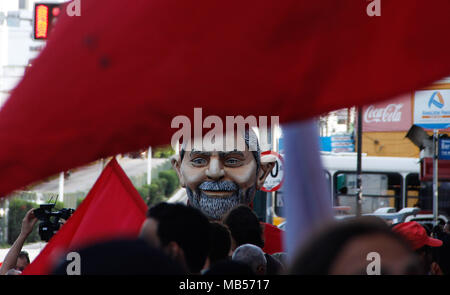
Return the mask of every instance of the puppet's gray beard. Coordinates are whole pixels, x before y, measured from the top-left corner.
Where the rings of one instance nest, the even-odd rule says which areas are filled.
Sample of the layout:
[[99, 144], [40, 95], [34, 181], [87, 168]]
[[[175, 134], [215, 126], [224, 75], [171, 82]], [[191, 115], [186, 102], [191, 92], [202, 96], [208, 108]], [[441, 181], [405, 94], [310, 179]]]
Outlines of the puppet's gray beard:
[[233, 208], [238, 205], [241, 204], [249, 205], [256, 191], [256, 184], [245, 191], [238, 189], [235, 193], [228, 197], [222, 198], [214, 197], [210, 197], [199, 190], [195, 193], [187, 187], [186, 189], [189, 201], [189, 205], [202, 211], [205, 215], [211, 219], [217, 220], [221, 220], [224, 215]]

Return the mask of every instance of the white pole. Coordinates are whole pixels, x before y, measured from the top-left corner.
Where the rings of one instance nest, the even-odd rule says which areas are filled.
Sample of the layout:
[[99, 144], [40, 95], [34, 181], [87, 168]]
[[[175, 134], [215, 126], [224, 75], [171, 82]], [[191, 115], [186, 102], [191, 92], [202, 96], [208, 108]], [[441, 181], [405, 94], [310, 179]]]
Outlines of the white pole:
[[5, 222], [5, 228], [4, 239], [7, 244], [8, 240], [8, 227], [9, 209], [9, 201], [7, 198], [4, 203], [5, 203], [5, 212], [4, 216]]
[[59, 182], [59, 195], [58, 200], [62, 201], [63, 203], [64, 199], [64, 172], [62, 172], [60, 173]]
[[150, 146], [148, 149], [147, 161], [148, 159], [147, 172], [147, 184], [150, 185], [151, 183], [151, 177], [152, 161], [152, 149]]
[[175, 151], [175, 155], [179, 155], [180, 151], [180, 145], [179, 141], [176, 142]]
[[0, 218], [3, 224], [1, 225], [0, 230], [0, 238], [1, 236], [0, 242], [5, 243], [7, 243], [7, 228], [8, 224], [7, 211], [7, 201], [6, 197], [2, 200], [0, 200]]
[[437, 225], [438, 223], [438, 148], [439, 144], [438, 137], [438, 130], [434, 128], [433, 137], [433, 141], [434, 157], [433, 162], [434, 160], [433, 167], [433, 216], [434, 224]]

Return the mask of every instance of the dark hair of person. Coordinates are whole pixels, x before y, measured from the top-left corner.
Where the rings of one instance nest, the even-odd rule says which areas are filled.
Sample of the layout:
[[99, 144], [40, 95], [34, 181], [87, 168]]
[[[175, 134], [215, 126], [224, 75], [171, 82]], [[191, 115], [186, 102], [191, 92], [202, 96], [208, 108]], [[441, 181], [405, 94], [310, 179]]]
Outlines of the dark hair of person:
[[[151, 247], [146, 241], [139, 239], [127, 240], [129, 239], [117, 239], [98, 243], [75, 250], [80, 256], [80, 265], [81, 275], [185, 275], [186, 271], [180, 264], [166, 255], [162, 250]], [[66, 255], [63, 255], [57, 263], [51, 274], [56, 275], [68, 275], [67, 270], [68, 266], [71, 261], [66, 259]]]
[[425, 229], [428, 236], [431, 236], [432, 230], [432, 226], [431, 226], [428, 224], [421, 224], [421, 226]]
[[25, 251], [21, 251], [18, 256], [18, 258], [25, 259], [26, 259], [28, 264], [30, 263], [29, 254]]
[[422, 257], [424, 265], [423, 265], [425, 273], [429, 272], [431, 267], [432, 262], [437, 262], [439, 265], [436, 255], [437, 254], [434, 247], [431, 247], [427, 245], [424, 245], [424, 246], [414, 251], [418, 254], [418, 255]]
[[220, 275], [224, 276], [229, 275], [251, 275], [251, 276], [255, 275], [255, 274], [249, 266], [245, 264], [230, 260], [223, 260], [214, 264], [210, 269], [206, 271], [204, 275]]
[[159, 203], [148, 210], [147, 217], [150, 217], [158, 221], [158, 225], [157, 234], [162, 245], [167, 246], [171, 241], [176, 242], [183, 251], [188, 268], [193, 273], [198, 273], [203, 267], [209, 252], [210, 246], [210, 225], [207, 217], [202, 212], [197, 209], [180, 204]]
[[358, 218], [353, 218], [336, 222], [325, 229], [323, 229], [310, 238], [308, 243], [297, 254], [289, 271], [290, 274], [301, 275], [325, 275], [329, 274], [331, 268], [337, 257], [346, 244], [352, 240], [361, 236], [372, 234], [383, 234], [391, 238], [401, 244], [407, 249], [409, 248], [405, 241], [395, 233], [391, 231], [388, 225], [382, 220], [376, 217], [366, 216]]
[[257, 216], [250, 207], [241, 204], [235, 207], [225, 214], [223, 218], [223, 223], [228, 227], [230, 231], [232, 236], [236, 243], [236, 247], [240, 247], [238, 246], [249, 243], [264, 248], [264, 242], [262, 237], [263, 231], [262, 227], [259, 221]]
[[210, 261], [210, 265], [212, 265], [218, 261], [223, 260], [228, 258], [231, 247], [231, 234], [228, 228], [224, 225], [218, 222], [210, 222], [210, 249], [208, 257]]

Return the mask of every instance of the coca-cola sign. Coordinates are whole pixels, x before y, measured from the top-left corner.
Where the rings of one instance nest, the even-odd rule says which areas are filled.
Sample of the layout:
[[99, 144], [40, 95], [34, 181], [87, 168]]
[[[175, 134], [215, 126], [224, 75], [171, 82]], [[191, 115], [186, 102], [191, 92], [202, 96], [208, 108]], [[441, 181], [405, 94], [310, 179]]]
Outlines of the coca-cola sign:
[[411, 109], [411, 95], [407, 94], [396, 98], [390, 101], [369, 105], [365, 106], [363, 109], [363, 131], [374, 131], [372, 132], [381, 131], [406, 131], [410, 128], [412, 120]]
[[364, 123], [383, 122], [400, 122], [402, 117], [402, 107], [405, 106], [401, 103], [399, 104], [390, 104], [385, 107], [378, 108], [373, 105], [371, 105], [365, 110], [364, 115]]

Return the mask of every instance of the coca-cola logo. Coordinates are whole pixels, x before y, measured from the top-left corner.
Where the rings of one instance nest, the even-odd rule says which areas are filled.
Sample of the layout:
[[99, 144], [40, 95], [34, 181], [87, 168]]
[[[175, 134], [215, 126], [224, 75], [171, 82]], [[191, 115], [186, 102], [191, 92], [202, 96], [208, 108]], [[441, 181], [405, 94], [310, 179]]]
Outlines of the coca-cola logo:
[[364, 114], [364, 122], [368, 123], [389, 122], [400, 122], [402, 115], [401, 109], [404, 104], [390, 104], [383, 108], [383, 107], [379, 108], [375, 108], [375, 106], [371, 105], [368, 107]]

